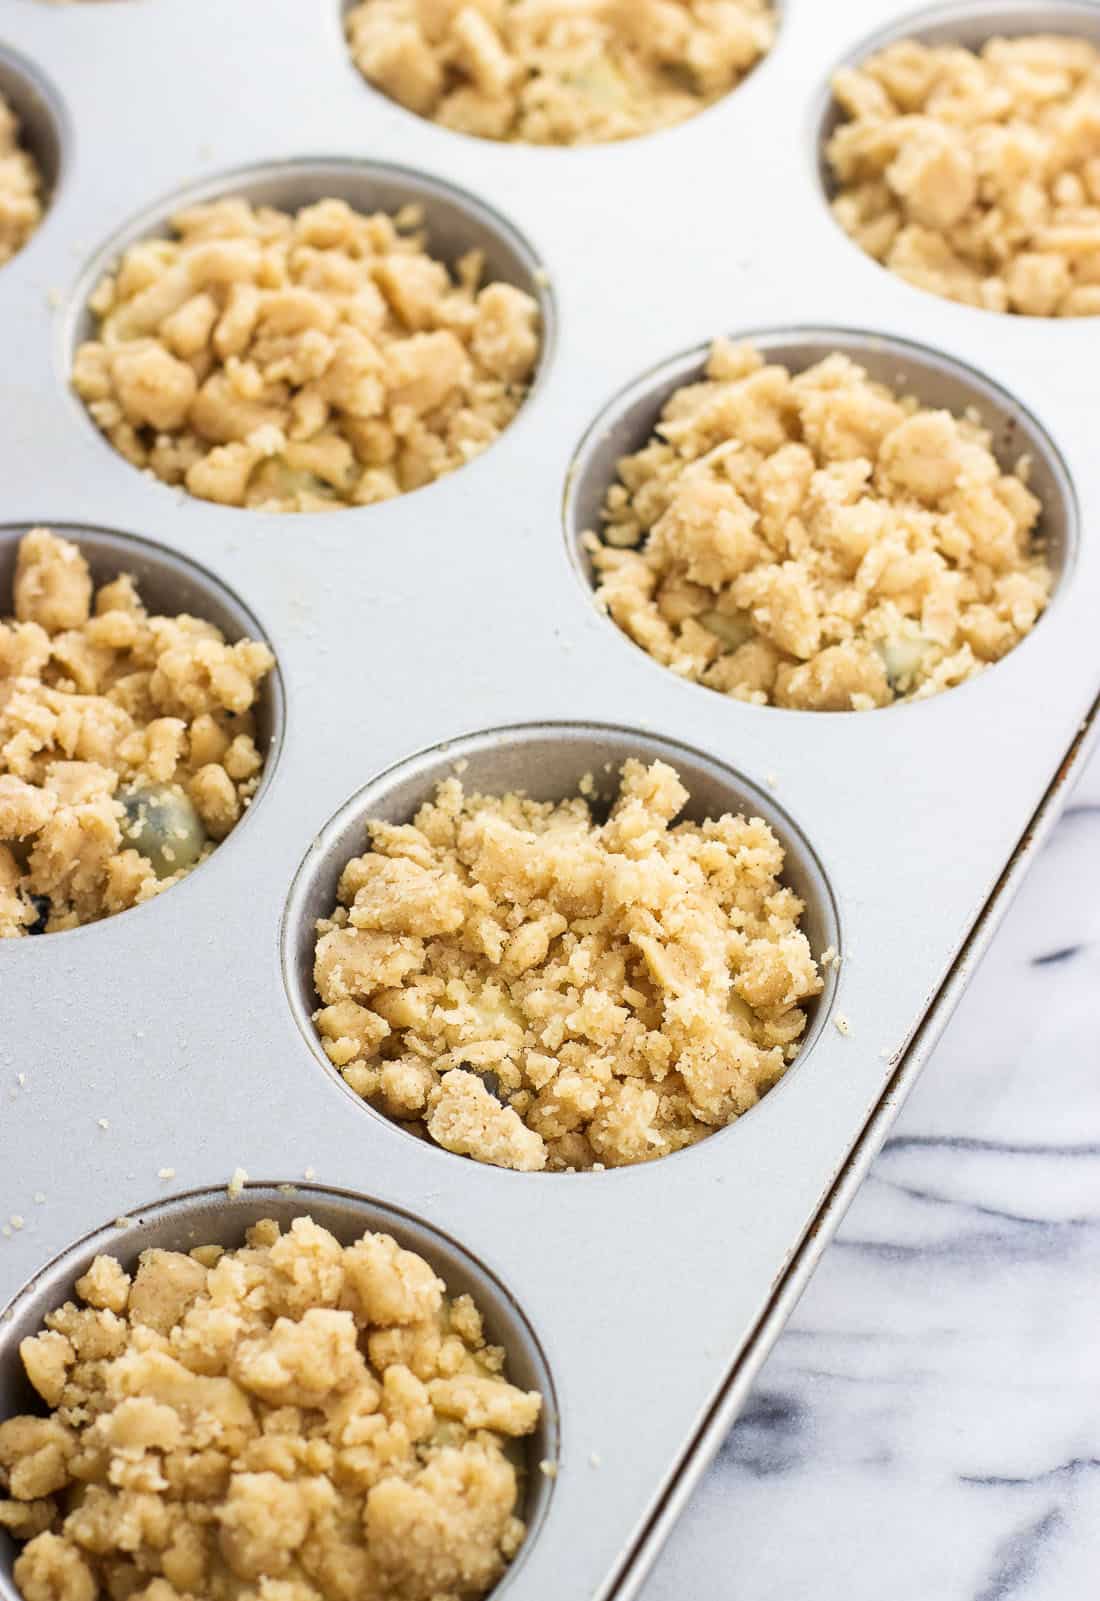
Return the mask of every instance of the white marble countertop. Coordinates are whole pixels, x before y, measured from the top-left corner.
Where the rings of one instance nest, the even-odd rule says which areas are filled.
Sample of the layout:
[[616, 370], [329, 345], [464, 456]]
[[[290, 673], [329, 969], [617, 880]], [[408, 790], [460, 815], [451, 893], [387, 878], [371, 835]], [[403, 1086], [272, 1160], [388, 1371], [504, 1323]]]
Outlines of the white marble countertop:
[[768, 1360], [747, 1406], [644, 1588], [644, 1601], [1056, 1601], [1100, 1598], [1100, 754], [1086, 772], [786, 1330]]

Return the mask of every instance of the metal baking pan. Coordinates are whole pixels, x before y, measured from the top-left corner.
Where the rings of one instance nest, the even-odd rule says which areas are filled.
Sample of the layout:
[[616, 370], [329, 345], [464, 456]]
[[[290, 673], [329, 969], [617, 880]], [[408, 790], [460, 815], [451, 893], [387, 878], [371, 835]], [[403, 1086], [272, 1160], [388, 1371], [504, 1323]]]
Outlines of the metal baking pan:
[[[258, 1211], [308, 1209], [343, 1228], [381, 1223], [433, 1258], [453, 1285], [476, 1288], [522, 1382], [538, 1382], [549, 1400], [537, 1452], [559, 1463], [557, 1478], [531, 1473], [529, 1542], [497, 1593], [514, 1598], [635, 1596], [671, 1521], [730, 1421], [1051, 821], [1091, 739], [1100, 675], [1094, 618], [1100, 559], [1092, 525], [1100, 502], [1089, 325], [991, 316], [911, 290], [861, 254], [829, 217], [818, 162], [829, 71], [883, 31], [912, 31], [894, 0], [785, 1], [776, 50], [732, 96], [679, 129], [618, 146], [572, 151], [494, 146], [422, 123], [368, 88], [347, 60], [339, 0], [147, 0], [67, 7], [8, 0], [0, 24], [0, 77], [45, 155], [55, 191], [45, 225], [0, 275], [6, 357], [0, 612], [19, 530], [40, 521], [86, 540], [101, 572], [137, 562], [161, 606], [187, 606], [271, 641], [281, 669], [267, 696], [268, 776], [248, 816], [209, 862], [160, 899], [96, 926], [0, 948], [0, 1304], [2, 1406], [19, 1403], [18, 1342], [101, 1244], [130, 1257], [147, 1243], [237, 1237]], [[475, 777], [551, 795], [626, 753], [672, 755], [702, 808], [748, 803], [783, 831], [817, 951], [833, 940], [843, 953], [797, 1064], [757, 1109], [699, 1146], [644, 1168], [578, 1175], [523, 1175], [483, 1167], [417, 1141], [355, 1100], [320, 1057], [308, 1030], [308, 927], [370, 812], [404, 813], [463, 754]], [[593, 514], [615, 454], [642, 438], [668, 388], [695, 369], [714, 334], [759, 334], [794, 363], [836, 346], [927, 399], [979, 406], [1010, 459], [1031, 453], [1059, 581], [1050, 610], [1018, 650], [976, 681], [928, 702], [840, 717], [744, 706], [663, 672], [596, 610], [575, 535]], [[432, 487], [373, 508], [282, 518], [199, 503], [137, 473], [101, 439], [66, 384], [87, 293], [103, 263], [190, 198], [236, 189], [291, 205], [335, 191], [365, 206], [421, 200], [440, 251], [486, 244], [495, 271], [539, 292], [548, 329], [540, 377], [518, 420], [482, 458]], [[1004, 4], [939, 12], [950, 37], [1061, 27], [1100, 36], [1098, 6]], [[223, 1192], [237, 1166], [255, 1182], [232, 1204]]]

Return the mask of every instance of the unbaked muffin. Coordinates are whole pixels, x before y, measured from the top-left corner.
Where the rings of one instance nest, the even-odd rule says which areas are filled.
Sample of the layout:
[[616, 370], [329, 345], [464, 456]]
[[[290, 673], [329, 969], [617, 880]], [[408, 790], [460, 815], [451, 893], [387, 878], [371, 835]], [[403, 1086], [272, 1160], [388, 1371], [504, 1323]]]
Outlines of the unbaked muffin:
[[958, 46], [927, 46], [913, 39], [896, 43], [836, 75], [832, 88], [844, 118], [828, 142], [826, 155], [835, 182], [834, 215], [859, 246], [909, 283], [967, 305], [1040, 317], [1092, 316], [1100, 313], [1100, 52], [1083, 37], [1037, 35], [990, 39], [977, 53]]
[[314, 976], [321, 1007], [314, 1016], [325, 1051], [351, 1088], [388, 1116], [453, 1153], [521, 1171], [583, 1170], [649, 1161], [696, 1143], [748, 1110], [787, 1071], [808, 1023], [803, 1004], [819, 993], [823, 981], [801, 924], [803, 904], [782, 878], [785, 851], [768, 824], [758, 817], [726, 815], [700, 823], [676, 822], [690, 798], [672, 767], [629, 760], [609, 815], [593, 811], [591, 776], [574, 797], [552, 804], [519, 795], [467, 794], [458, 776], [445, 780], [408, 826], [369, 823], [369, 849], [343, 869], [333, 914], [318, 924]]
[[24, 1601], [186, 1601], [476, 1601], [494, 1585], [524, 1540], [515, 1444], [537, 1428], [542, 1398], [507, 1382], [503, 1350], [486, 1342], [479, 1310], [468, 1295], [452, 1297], [426, 1261], [385, 1234], [368, 1233], [348, 1247], [305, 1215], [283, 1232], [274, 1220], [255, 1224], [241, 1249], [147, 1250], [132, 1276], [111, 1256], [98, 1256], [76, 1286], [76, 1298], [47, 1315], [45, 1330], [20, 1344], [23, 1369], [48, 1410], [0, 1422], [0, 1521], [22, 1544], [13, 1575]]
[[408, 109], [453, 130], [490, 139], [550, 145], [582, 145], [621, 140], [680, 123], [730, 92], [773, 44], [776, 22], [770, 0], [477, 0], [361, 0], [347, 13], [346, 26], [352, 57], [369, 82]]
[[33, 156], [21, 143], [18, 117], [8, 101], [0, 94], [0, 264], [5, 263], [24, 246], [41, 221], [43, 213], [43, 176]]
[[851, 358], [837, 352], [796, 374], [752, 348], [719, 340], [700, 376], [669, 397], [651, 440], [621, 461], [604, 503], [601, 527], [584, 535], [601, 607], [630, 638], [673, 673], [745, 702], [817, 711], [863, 710], [930, 696], [973, 678], [1019, 643], [1046, 608], [1054, 578], [1037, 531], [1041, 505], [1027, 486], [1028, 460], [1004, 471], [992, 452], [990, 433], [973, 417], [930, 408], [875, 381]]
[[175, 884], [207, 857], [237, 824], [258, 788], [264, 757], [256, 742], [256, 701], [275, 660], [266, 644], [244, 639], [229, 645], [215, 625], [185, 614], [172, 617], [149, 615], [133, 580], [125, 573], [96, 589], [80, 547], [39, 527], [20, 541], [14, 584], [14, 617], [0, 623], [0, 939], [54, 932], [89, 923], [139, 904]]
[[366, 505], [421, 487], [469, 461], [494, 441], [519, 410], [532, 380], [540, 350], [540, 312], [533, 297], [504, 281], [485, 282], [483, 255], [471, 250], [452, 269], [430, 255], [415, 207], [399, 215], [357, 213], [342, 200], [326, 199], [291, 214], [240, 199], [224, 199], [179, 213], [172, 219], [171, 236], [133, 244], [90, 298], [97, 336], [78, 347], [74, 362], [73, 385], [109, 441], [133, 464], [208, 501], [266, 511], [305, 512]]

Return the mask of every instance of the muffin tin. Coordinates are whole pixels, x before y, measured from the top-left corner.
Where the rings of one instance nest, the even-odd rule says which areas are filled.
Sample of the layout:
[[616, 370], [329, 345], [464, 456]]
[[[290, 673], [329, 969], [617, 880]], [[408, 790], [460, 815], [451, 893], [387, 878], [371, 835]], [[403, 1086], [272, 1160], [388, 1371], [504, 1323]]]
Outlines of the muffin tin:
[[[13, 0], [4, 9], [0, 82], [25, 84], [33, 139], [52, 156], [53, 200], [39, 233], [0, 273], [7, 381], [0, 611], [8, 608], [13, 539], [35, 521], [87, 538], [100, 576], [117, 563], [150, 575], [160, 607], [191, 607], [271, 642], [280, 663], [265, 709], [269, 768], [251, 814], [206, 864], [161, 898], [100, 925], [0, 947], [2, 1133], [0, 1380], [5, 1410], [20, 1402], [17, 1343], [101, 1246], [130, 1259], [146, 1244], [237, 1237], [259, 1213], [306, 1211], [344, 1227], [383, 1226], [436, 1261], [453, 1286], [475, 1285], [521, 1382], [539, 1382], [549, 1405], [528, 1483], [533, 1531], [499, 1596], [635, 1597], [668, 1527], [729, 1423], [1059, 806], [1092, 738], [1100, 672], [1094, 615], [1100, 579], [1093, 325], [998, 317], [935, 299], [893, 278], [850, 242], [829, 216], [819, 170], [827, 72], [906, 8], [873, 0], [832, 8], [786, 0], [776, 49], [729, 98], [678, 129], [617, 146], [568, 151], [492, 145], [420, 122], [366, 86], [346, 56], [339, 0], [154, 0], [68, 7]], [[351, 1097], [310, 1038], [307, 928], [371, 812], [407, 813], [437, 774], [466, 758], [469, 778], [552, 795], [627, 753], [672, 755], [704, 808], [743, 801], [773, 820], [790, 846], [790, 876], [807, 895], [814, 950], [841, 949], [797, 1064], [757, 1109], [697, 1147], [646, 1167], [578, 1175], [526, 1175], [485, 1168], [416, 1140]], [[993, 425], [1006, 463], [1031, 453], [1059, 581], [1047, 616], [1015, 652], [977, 680], [936, 699], [864, 715], [811, 714], [740, 705], [661, 670], [596, 610], [576, 545], [618, 452], [642, 438], [670, 385], [697, 367], [712, 336], [760, 333], [796, 365], [825, 347], [856, 348], [881, 374], [931, 400], [974, 402]], [[538, 289], [548, 330], [539, 378], [518, 419], [483, 456], [439, 484], [376, 507], [286, 518], [202, 504], [136, 472], [101, 439], [66, 384], [88, 290], [103, 262], [186, 200], [239, 188], [290, 205], [334, 191], [365, 205], [421, 199], [443, 250], [489, 242], [495, 272]], [[1100, 7], [1004, 5], [943, 12], [951, 30], [1074, 28], [1100, 39]], [[224, 1190], [238, 1166], [254, 1181], [232, 1202]], [[0, 1593], [13, 1596], [5, 1548]]]

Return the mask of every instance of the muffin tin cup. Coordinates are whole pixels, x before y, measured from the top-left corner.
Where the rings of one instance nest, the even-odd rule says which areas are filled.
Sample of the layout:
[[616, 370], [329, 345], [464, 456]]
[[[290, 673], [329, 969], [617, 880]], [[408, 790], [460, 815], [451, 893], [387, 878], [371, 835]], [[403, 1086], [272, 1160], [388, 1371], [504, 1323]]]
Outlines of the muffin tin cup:
[[44, 220], [65, 171], [69, 131], [61, 101], [50, 80], [24, 56], [0, 45], [0, 93], [16, 113], [20, 123], [20, 142], [34, 157], [42, 177], [42, 197]]
[[[23, 1412], [41, 1414], [47, 1409], [22, 1373], [18, 1355], [20, 1341], [40, 1331], [46, 1314], [75, 1295], [75, 1284], [99, 1254], [115, 1257], [132, 1275], [142, 1251], [156, 1249], [186, 1252], [207, 1243], [233, 1250], [245, 1243], [245, 1232], [261, 1219], [274, 1219], [286, 1231], [296, 1217], [307, 1215], [347, 1246], [368, 1231], [392, 1235], [401, 1247], [421, 1255], [445, 1283], [448, 1296], [470, 1295], [482, 1314], [486, 1340], [505, 1349], [507, 1379], [524, 1390], [536, 1389], [545, 1399], [536, 1433], [521, 1441], [523, 1472], [519, 1510], [528, 1526], [527, 1540], [494, 1594], [510, 1593], [521, 1574], [524, 1555], [534, 1545], [553, 1493], [554, 1480], [539, 1464], [556, 1464], [559, 1457], [558, 1418], [553, 1380], [537, 1338], [509, 1291], [456, 1241], [397, 1210], [360, 1195], [312, 1185], [285, 1183], [249, 1184], [231, 1199], [224, 1189], [199, 1191], [154, 1203], [79, 1240], [46, 1266], [0, 1315], [0, 1418]], [[5, 1536], [0, 1544], [0, 1583], [10, 1584], [11, 1541]]]
[[[927, 406], [977, 418], [990, 433], [992, 449], [1003, 471], [1010, 472], [1026, 460], [1027, 483], [1044, 508], [1034, 534], [1056, 576], [1051, 600], [1035, 627], [1040, 626], [1056, 607], [1059, 588], [1072, 571], [1079, 534], [1079, 510], [1073, 483], [1059, 450], [1041, 422], [1017, 398], [979, 372], [933, 350], [899, 338], [842, 328], [783, 328], [732, 332], [730, 340], [751, 345], [772, 361], [798, 374], [834, 353], [844, 354], [867, 371], [871, 379]], [[568, 553], [585, 586], [594, 590], [598, 581], [584, 539], [587, 534], [601, 535], [603, 502], [609, 486], [618, 481], [617, 462], [643, 448], [653, 436], [665, 405], [676, 390], [704, 379], [710, 344], [671, 359], [643, 376], [614, 399], [591, 425], [570, 468], [564, 502], [564, 525]], [[608, 617], [606, 622], [630, 644], [635, 642]]]
[[[366, 93], [384, 100], [405, 118], [416, 119], [450, 138], [458, 141], [495, 144], [501, 147], [535, 153], [535, 159], [550, 160], [573, 157], [591, 151], [612, 148], [619, 144], [635, 145], [640, 141], [658, 137], [668, 129], [653, 129], [637, 134], [628, 140], [599, 142], [565, 147], [539, 143], [516, 144], [490, 139], [485, 136], [452, 130], [434, 122], [389, 97], [385, 91], [364, 74], [353, 58], [347, 39], [347, 19], [360, 0], [329, 0], [336, 6], [348, 63]], [[746, 87], [762, 63], [767, 60], [766, 54], [749, 67], [734, 87], [716, 101], [709, 102], [685, 120], [692, 121], [707, 114]], [[771, 0], [777, 36], [785, 26], [791, 0]]]
[[[1033, 0], [953, 0], [949, 3], [899, 13], [835, 61], [828, 76], [844, 68], [857, 67], [870, 56], [902, 40], [915, 39], [929, 47], [958, 46], [977, 51], [991, 37], [1012, 38], [1035, 33], [1079, 36], [1100, 48], [1100, 10], [1089, 0], [1045, 0], [1040, 6]], [[826, 147], [833, 133], [846, 120], [826, 83], [819, 98], [816, 120], [817, 163], [822, 191], [827, 203], [835, 197], [838, 189], [826, 156]], [[865, 252], [841, 229], [850, 246], [867, 259]], [[931, 293], [915, 285], [904, 286], [919, 294]], [[1046, 319], [1025, 318], [1042, 326]], [[883, 272], [888, 270], [878, 262], [872, 262]], [[988, 312], [996, 320], [1005, 314]]]
[[[282, 930], [283, 970], [291, 1011], [315, 1057], [357, 1103], [380, 1121], [401, 1130], [402, 1125], [374, 1111], [351, 1090], [326, 1056], [312, 1018], [321, 1003], [313, 984], [317, 919], [330, 916], [337, 904], [337, 885], [346, 863], [369, 848], [368, 822], [409, 823], [445, 779], [459, 775], [467, 794], [501, 794], [519, 789], [537, 800], [558, 801], [577, 796], [582, 780], [592, 780], [589, 800], [594, 818], [605, 815], [616, 795], [622, 764], [630, 758], [673, 765], [691, 796], [681, 819], [698, 823], [730, 813], [764, 817], [785, 848], [783, 883], [794, 889], [805, 906], [801, 924], [817, 959], [827, 950], [844, 954], [836, 909], [823, 869], [806, 840], [772, 797], [710, 757], [675, 742], [628, 729], [586, 724], [548, 724], [495, 729], [448, 741], [444, 746], [417, 754], [367, 785], [338, 812], [314, 841], [292, 884]], [[836, 987], [836, 965], [831, 963], [822, 970], [823, 992], [806, 1005], [808, 1023], [790, 1074], [806, 1056], [825, 1025]], [[689, 1160], [693, 1147], [677, 1156]]]
[[[540, 308], [542, 332], [539, 360], [530, 386], [533, 391], [552, 350], [555, 328], [553, 296], [529, 244], [508, 221], [467, 191], [393, 163], [330, 157], [267, 163], [225, 172], [168, 196], [130, 220], [95, 253], [69, 295], [61, 328], [61, 363], [68, 373], [79, 344], [97, 337], [98, 321], [87, 306], [89, 297], [104, 275], [115, 269], [129, 247], [150, 237], [172, 237], [171, 218], [190, 207], [228, 197], [245, 198], [255, 207], [267, 206], [292, 213], [326, 198], [339, 198], [361, 213], [385, 212], [392, 215], [411, 205], [419, 209], [428, 253], [454, 270], [460, 258], [476, 248], [484, 255], [484, 282], [500, 281], [519, 287], [536, 299]], [[103, 436], [76, 394], [72, 399], [116, 462], [123, 460]]]
[[[261, 642], [267, 637], [262, 624], [233, 592], [197, 563], [135, 536], [99, 528], [42, 520], [0, 527], [0, 617], [8, 618], [12, 611], [12, 592], [19, 544], [26, 533], [36, 526], [48, 526], [53, 533], [77, 544], [88, 564], [95, 590], [124, 574], [133, 578], [147, 613], [164, 616], [190, 615], [216, 626], [230, 644], [246, 637]], [[283, 736], [285, 693], [278, 662], [261, 685], [255, 708], [258, 747], [265, 758], [260, 787], [252, 807], [273, 776]]]
[[[142, 602], [149, 614], [173, 616], [188, 614], [215, 625], [230, 644], [244, 638], [264, 642], [267, 633], [241, 600], [212, 574], [194, 562], [133, 536], [100, 528], [50, 521], [45, 525], [62, 538], [76, 543], [87, 561], [95, 590], [125, 573], [134, 579]], [[213, 854], [225, 848], [251, 820], [274, 778], [284, 734], [285, 690], [278, 661], [260, 685], [254, 707], [256, 744], [264, 763], [257, 787], [241, 819]], [[0, 619], [11, 617], [14, 578], [19, 544], [26, 532], [44, 523], [40, 520], [0, 527]], [[62, 933], [87, 938], [93, 930], [102, 929], [109, 919]], [[144, 910], [140, 905], [121, 915], [132, 916]], [[199, 873], [208, 866], [213, 856], [193, 870]], [[178, 884], [164, 893], [173, 893], [183, 886]], [[60, 934], [50, 934], [51, 944]], [[36, 950], [43, 941], [34, 940]]]
[[[0, 275], [6, 325], [5, 507], [9, 530], [38, 521], [138, 537], [172, 563], [192, 563], [245, 605], [278, 657], [287, 711], [277, 771], [252, 815], [195, 875], [140, 909], [62, 937], [7, 942], [0, 948], [0, 1305], [16, 1296], [73, 1240], [154, 1196], [224, 1191], [236, 1167], [364, 1196], [457, 1241], [505, 1288], [538, 1333], [562, 1422], [559, 1473], [536, 1537], [509, 1581], [517, 1601], [636, 1595], [662, 1539], [772, 1341], [1051, 823], [1095, 730], [1100, 464], [1088, 326], [996, 317], [917, 293], [860, 256], [827, 213], [818, 172], [818, 136], [828, 70], [908, 9], [894, 0], [789, 1], [774, 52], [726, 99], [679, 128], [618, 145], [562, 153], [497, 145], [446, 132], [370, 93], [348, 61], [335, 0], [305, 23], [300, 0], [134, 0], [134, 4], [12, 5], [5, 12], [5, 46], [55, 88], [58, 125], [68, 132], [61, 180], [46, 225]], [[651, 1164], [604, 1173], [533, 1177], [444, 1154], [365, 1111], [321, 1066], [288, 992], [280, 933], [289, 905], [311, 913], [304, 887], [345, 823], [377, 805], [410, 806], [473, 729], [489, 730], [470, 765], [531, 792], [571, 780], [613, 730], [613, 755], [672, 750], [809, 843], [844, 939], [835, 993], [813, 1018], [814, 1037], [753, 1112], [693, 1149]], [[1050, 613], [1017, 650], [966, 686], [884, 716], [826, 716], [740, 704], [675, 677], [629, 645], [593, 606], [561, 530], [570, 467], [595, 417], [614, 422], [638, 377], [694, 359], [716, 334], [773, 329], [777, 349], [826, 339], [905, 360], [946, 399], [972, 392], [994, 421], [1039, 419], [1036, 454], [1050, 467], [1052, 545], [1066, 557]], [[551, 326], [537, 383], [511, 427], [475, 462], [418, 492], [370, 508], [285, 517], [215, 507], [176, 492], [136, 471], [104, 442], [66, 386], [86, 290], [135, 227], [159, 228], [175, 204], [316, 169], [395, 168], [494, 223], [545, 296]], [[660, 384], [642, 379], [637, 427], [649, 426]]]

